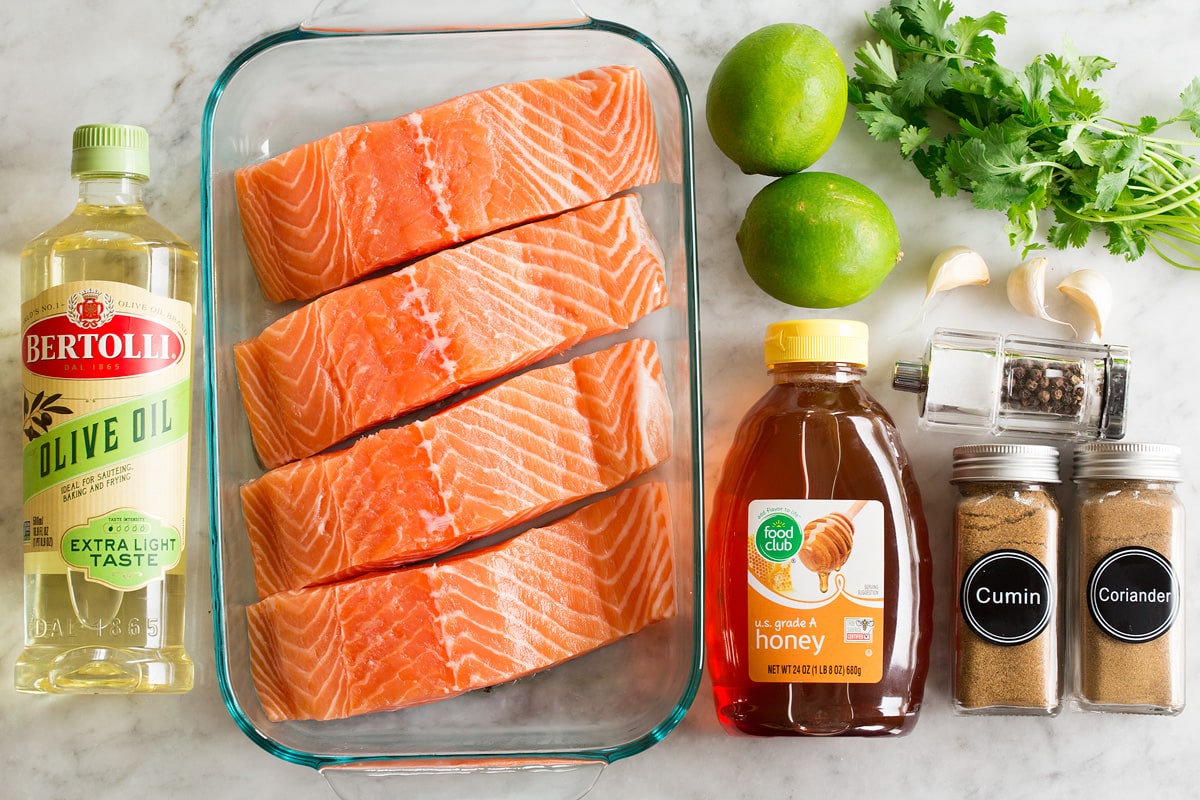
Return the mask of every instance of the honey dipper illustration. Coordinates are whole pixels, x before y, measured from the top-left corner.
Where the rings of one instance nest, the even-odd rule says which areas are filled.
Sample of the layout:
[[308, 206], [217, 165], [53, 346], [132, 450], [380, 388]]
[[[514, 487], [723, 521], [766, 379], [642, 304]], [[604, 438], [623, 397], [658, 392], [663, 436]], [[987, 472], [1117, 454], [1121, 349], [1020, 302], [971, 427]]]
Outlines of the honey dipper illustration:
[[818, 574], [820, 592], [827, 593], [829, 573], [839, 570], [846, 562], [852, 549], [854, 532], [853, 519], [866, 505], [866, 501], [855, 501], [845, 512], [834, 512], [814, 519], [807, 523], [803, 530], [803, 541], [798, 554], [799, 559], [809, 570]]

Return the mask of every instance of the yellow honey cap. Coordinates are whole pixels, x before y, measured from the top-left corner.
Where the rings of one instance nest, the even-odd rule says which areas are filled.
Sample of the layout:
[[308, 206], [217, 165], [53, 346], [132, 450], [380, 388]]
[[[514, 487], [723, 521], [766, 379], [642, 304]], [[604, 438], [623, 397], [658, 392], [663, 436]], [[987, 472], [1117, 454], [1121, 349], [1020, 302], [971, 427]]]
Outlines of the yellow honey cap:
[[777, 322], [768, 325], [764, 341], [764, 359], [768, 369], [782, 363], [811, 362], [834, 362], [858, 365], [865, 368], [868, 363], [868, 326], [860, 321], [835, 319], [809, 319]]

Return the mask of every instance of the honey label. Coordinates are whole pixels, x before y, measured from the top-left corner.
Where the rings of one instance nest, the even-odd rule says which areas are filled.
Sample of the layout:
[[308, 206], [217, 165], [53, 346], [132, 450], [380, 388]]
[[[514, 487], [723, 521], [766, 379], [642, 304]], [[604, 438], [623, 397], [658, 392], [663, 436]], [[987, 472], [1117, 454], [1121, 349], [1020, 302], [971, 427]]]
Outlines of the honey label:
[[35, 560], [37, 573], [77, 571], [90, 580], [121, 590], [137, 589], [183, 568], [188, 480], [188, 440], [191, 412], [192, 307], [189, 303], [157, 296], [137, 287], [115, 282], [85, 281], [55, 286], [22, 306], [22, 337], [25, 445], [23, 450], [24, 550], [28, 568]]
[[883, 677], [884, 539], [884, 509], [880, 501], [828, 500], [754, 500], [749, 505], [747, 526], [748, 660], [750, 678], [756, 682], [877, 683]]

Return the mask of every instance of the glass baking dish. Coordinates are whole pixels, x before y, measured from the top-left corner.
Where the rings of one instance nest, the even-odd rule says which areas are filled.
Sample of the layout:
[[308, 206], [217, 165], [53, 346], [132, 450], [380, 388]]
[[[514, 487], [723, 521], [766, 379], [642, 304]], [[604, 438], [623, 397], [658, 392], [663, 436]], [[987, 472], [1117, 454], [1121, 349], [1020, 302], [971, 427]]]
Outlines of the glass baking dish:
[[[606, 763], [638, 753], [663, 738], [687, 713], [700, 679], [702, 476], [691, 111], [685, 82], [671, 60], [655, 43], [628, 27], [590, 18], [568, 0], [526, 2], [505, 21], [494, 3], [442, 2], [434, 4], [348, 3], [320, 6], [308, 22], [256, 42], [228, 65], [212, 89], [203, 115], [201, 175], [209, 481], [212, 508], [213, 616], [218, 678], [230, 714], [251, 740], [281, 758], [320, 769], [341, 797], [367, 797], [396, 781], [413, 796], [500, 797], [579, 797], [592, 786]], [[340, 721], [271, 723], [265, 716], [250, 678], [245, 608], [257, 598], [237, 487], [262, 472], [252, 446], [235, 376], [232, 347], [295, 306], [272, 304], [262, 298], [242, 240], [233, 187], [234, 170], [351, 124], [394, 117], [459, 94], [510, 81], [567, 75], [606, 63], [637, 66], [649, 86], [660, 138], [662, 178], [641, 191], [645, 213], [666, 257], [669, 304], [625, 332], [591, 344], [589, 349], [635, 335], [658, 342], [674, 410], [674, 454], [655, 474], [668, 485], [675, 530], [678, 615], [617, 643], [532, 677], [434, 704]]]

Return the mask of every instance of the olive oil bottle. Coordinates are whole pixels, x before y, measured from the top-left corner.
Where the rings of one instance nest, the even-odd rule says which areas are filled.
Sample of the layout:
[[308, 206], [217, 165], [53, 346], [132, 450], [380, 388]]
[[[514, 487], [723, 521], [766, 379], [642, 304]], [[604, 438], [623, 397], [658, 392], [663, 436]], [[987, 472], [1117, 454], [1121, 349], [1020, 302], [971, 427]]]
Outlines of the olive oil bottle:
[[25, 646], [15, 666], [15, 686], [20, 691], [46, 693], [182, 693], [193, 687], [193, 664], [184, 648], [185, 582], [193, 324], [197, 285], [196, 251], [148, 215], [141, 192], [149, 177], [149, 136], [143, 128], [125, 125], [84, 125], [74, 131], [71, 173], [79, 182], [78, 201], [71, 215], [30, 242], [21, 255], [21, 314], [24, 404], [23, 497], [24, 504]]

